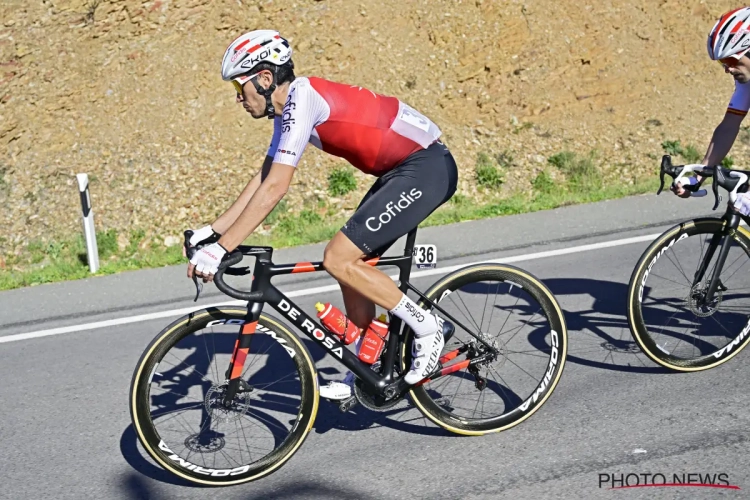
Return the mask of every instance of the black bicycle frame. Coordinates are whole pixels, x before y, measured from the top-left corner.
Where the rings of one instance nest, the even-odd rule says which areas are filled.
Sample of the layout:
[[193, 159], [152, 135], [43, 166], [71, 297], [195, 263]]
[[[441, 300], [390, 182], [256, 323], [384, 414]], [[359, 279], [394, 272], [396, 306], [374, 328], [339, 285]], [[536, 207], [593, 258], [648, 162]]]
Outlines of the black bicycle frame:
[[[324, 270], [322, 262], [305, 262], [292, 264], [276, 265], [272, 262], [273, 247], [248, 247], [242, 246], [233, 261], [238, 263], [242, 255], [255, 256], [251, 292], [243, 292], [229, 287], [223, 280], [223, 274], [228, 269], [222, 269], [215, 275], [214, 282], [221, 291], [232, 297], [248, 301], [248, 314], [238, 336], [227, 373], [229, 384], [224, 398], [225, 404], [230, 404], [239, 388], [243, 367], [264, 303], [268, 304], [348, 368], [374, 393], [389, 399], [405, 391], [409, 386], [400, 378], [394, 380], [393, 371], [401, 340], [402, 320], [392, 316], [389, 325], [387, 347], [381, 367], [382, 376], [373, 371], [370, 365], [364, 363], [333, 335], [300, 308], [271, 283], [273, 276], [320, 271]], [[416, 233], [416, 229], [407, 234], [404, 255], [371, 259], [365, 262], [373, 266], [393, 266], [399, 269], [399, 288], [404, 294], [409, 289], [413, 290], [424, 300], [487, 347], [492, 354], [496, 354], [496, 349], [475, 332], [464, 325], [425, 296], [409, 283]], [[451, 373], [458, 368], [450, 366], [435, 374], [433, 378]], [[483, 361], [483, 356], [469, 363], [461, 362], [461, 368]], [[445, 360], [454, 359], [457, 353], [448, 353]], [[235, 272], [231, 274], [248, 274]]]
[[714, 234], [710, 242], [706, 253], [695, 274], [693, 285], [694, 286], [702, 281], [708, 269], [709, 264], [715, 253], [717, 248], [721, 246], [717, 260], [704, 299], [706, 303], [710, 303], [719, 285], [719, 277], [725, 263], [730, 247], [730, 237], [739, 226], [741, 220], [745, 220], [745, 222], [750, 224], [750, 220], [746, 217], [734, 211], [728, 206], [727, 210], [722, 218], [726, 223], [724, 230], [720, 233]]

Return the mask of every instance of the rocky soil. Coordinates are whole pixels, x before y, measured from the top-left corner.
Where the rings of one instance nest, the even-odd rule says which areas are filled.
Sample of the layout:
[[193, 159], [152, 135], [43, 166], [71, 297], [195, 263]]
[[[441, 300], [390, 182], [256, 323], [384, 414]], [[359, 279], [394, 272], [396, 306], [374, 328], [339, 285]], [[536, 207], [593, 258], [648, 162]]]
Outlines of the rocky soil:
[[[5, 0], [0, 6], [0, 207], [0, 255], [21, 252], [31, 240], [67, 238], [80, 231], [75, 173], [89, 172], [97, 226], [121, 231], [144, 230], [154, 242], [215, 217], [260, 166], [273, 127], [268, 120], [253, 121], [234, 101], [233, 88], [219, 77], [220, 62], [227, 44], [242, 31], [273, 26], [293, 43], [297, 73], [360, 85], [401, 99], [427, 114], [441, 127], [461, 169], [460, 193], [480, 199], [490, 195], [477, 187], [473, 171], [477, 152], [506, 152], [514, 158], [502, 189], [506, 192], [530, 190], [532, 177], [549, 166], [546, 158], [565, 149], [587, 155], [593, 149], [609, 182], [632, 182], [636, 175], [652, 175], [665, 139], [695, 144], [701, 153], [722, 116], [734, 84], [706, 55], [705, 38], [717, 16], [737, 3], [729, 0], [451, 0], [288, 0], [38, 1]], [[359, 191], [332, 201], [325, 193], [328, 170], [343, 163], [308, 147], [296, 176], [288, 205], [294, 212], [319, 197], [342, 212], [352, 209], [371, 181], [357, 172]], [[739, 167], [744, 163], [748, 147], [741, 141], [732, 155]]]

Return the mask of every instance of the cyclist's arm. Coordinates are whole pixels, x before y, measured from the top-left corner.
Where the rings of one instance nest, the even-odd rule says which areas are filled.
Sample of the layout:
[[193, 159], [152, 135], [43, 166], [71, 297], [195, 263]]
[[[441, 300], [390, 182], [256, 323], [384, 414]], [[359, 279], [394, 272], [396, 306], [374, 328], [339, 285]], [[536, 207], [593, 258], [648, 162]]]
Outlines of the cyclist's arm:
[[717, 165], [724, 159], [731, 149], [738, 134], [744, 115], [737, 114], [732, 112], [727, 112], [722, 121], [716, 128], [714, 132], [706, 153], [702, 162], [705, 165]]
[[322, 120], [321, 113], [325, 113], [321, 97], [317, 95], [309, 85], [298, 85], [295, 89], [291, 89], [283, 112], [286, 122], [279, 116], [275, 117], [274, 136], [268, 153], [273, 155], [273, 160], [268, 175], [262, 181], [239, 216], [218, 242], [230, 252], [243, 242], [263, 221], [287, 192], [297, 165], [314, 128]]
[[261, 171], [250, 180], [237, 199], [226, 212], [225, 212], [211, 225], [214, 231], [220, 234], [224, 234], [235, 222], [249, 202], [263, 181], [270, 171], [273, 160], [273, 156], [266, 156]]
[[233, 224], [223, 234], [218, 242], [228, 251], [232, 251], [246, 239], [261, 224], [287, 192], [295, 170], [294, 166], [273, 162], [268, 173], [252, 195], [250, 199]]

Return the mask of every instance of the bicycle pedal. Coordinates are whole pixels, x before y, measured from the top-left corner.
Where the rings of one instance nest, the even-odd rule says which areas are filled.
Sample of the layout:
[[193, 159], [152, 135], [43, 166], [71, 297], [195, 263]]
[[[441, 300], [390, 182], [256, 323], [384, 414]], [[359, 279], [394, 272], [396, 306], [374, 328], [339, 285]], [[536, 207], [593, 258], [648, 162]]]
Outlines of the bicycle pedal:
[[342, 401], [339, 405], [339, 409], [342, 413], [346, 413], [350, 411], [358, 402], [355, 396], [350, 396], [350, 397]]

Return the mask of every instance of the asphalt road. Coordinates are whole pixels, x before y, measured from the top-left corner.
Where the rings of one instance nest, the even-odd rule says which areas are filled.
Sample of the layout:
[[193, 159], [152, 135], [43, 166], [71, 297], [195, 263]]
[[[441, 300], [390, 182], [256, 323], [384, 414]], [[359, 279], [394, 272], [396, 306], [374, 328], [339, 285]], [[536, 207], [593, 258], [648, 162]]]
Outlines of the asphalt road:
[[[422, 230], [417, 240], [438, 245], [439, 267], [513, 256], [526, 258], [514, 263], [545, 280], [565, 311], [570, 343], [567, 365], [557, 389], [542, 409], [520, 425], [500, 434], [471, 438], [451, 435], [430, 423], [406, 403], [384, 414], [358, 409], [346, 416], [323, 400], [314, 428], [304, 445], [283, 468], [259, 482], [222, 489], [209, 489], [188, 485], [154, 465], [138, 445], [128, 413], [128, 389], [134, 366], [149, 339], [177, 316], [169, 311], [220, 302], [224, 299], [212, 286], [197, 305], [191, 301], [192, 284], [184, 278], [185, 267], [170, 267], [0, 293], [0, 469], [5, 472], [0, 498], [181, 498], [243, 499], [292, 498], [331, 499], [451, 498], [747, 498], [750, 487], [750, 422], [745, 387], [750, 374], [746, 351], [721, 367], [698, 374], [667, 374], [634, 350], [625, 315], [627, 283], [635, 263], [648, 243], [622, 240], [659, 233], [680, 219], [709, 214], [711, 201], [648, 196]], [[723, 474], [741, 490], [693, 488], [651, 488], [612, 491], [599, 477], [626, 474]], [[321, 259], [322, 245], [277, 251], [276, 262]], [[324, 275], [305, 275], [282, 281], [285, 292], [332, 284]], [[341, 371], [317, 346], [307, 343], [322, 369], [321, 382], [341, 377]], [[336, 293], [322, 293], [294, 299], [310, 312], [315, 301], [341, 302]], [[437, 276], [415, 279], [417, 286], [426, 288]], [[562, 254], [546, 257], [538, 253], [563, 249]], [[90, 324], [119, 319], [105, 328]], [[595, 244], [613, 242], [606, 248]]]

